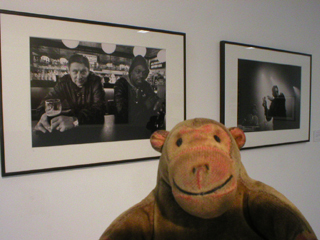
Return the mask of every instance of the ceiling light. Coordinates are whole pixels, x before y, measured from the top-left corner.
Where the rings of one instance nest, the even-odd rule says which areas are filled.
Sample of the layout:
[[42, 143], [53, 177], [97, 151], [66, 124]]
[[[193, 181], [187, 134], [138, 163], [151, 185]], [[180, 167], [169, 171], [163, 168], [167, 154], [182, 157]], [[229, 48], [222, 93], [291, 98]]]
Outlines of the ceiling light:
[[134, 57], [135, 56], [140, 55], [144, 57], [146, 54], [146, 47], [135, 46], [133, 50]]
[[116, 44], [105, 43], [101, 43], [101, 46], [104, 52], [108, 54], [112, 54], [115, 50], [116, 48]]
[[63, 44], [67, 47], [72, 49], [76, 48], [79, 44], [79, 41], [75, 40], [62, 40]]

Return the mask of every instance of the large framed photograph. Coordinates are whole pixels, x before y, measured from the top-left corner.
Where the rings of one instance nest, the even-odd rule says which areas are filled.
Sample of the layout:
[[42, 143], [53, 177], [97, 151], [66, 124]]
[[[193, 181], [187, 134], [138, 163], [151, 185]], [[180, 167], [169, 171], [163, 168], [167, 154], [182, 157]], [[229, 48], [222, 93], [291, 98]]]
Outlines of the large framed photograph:
[[151, 147], [149, 139], [154, 130], [170, 129], [177, 123], [186, 119], [185, 92], [185, 33], [77, 19], [0, 10], [1, 40], [1, 144], [2, 176], [6, 176], [71, 168], [93, 166], [111, 163], [158, 158], [159, 154]]
[[312, 56], [308, 54], [251, 45], [225, 41], [220, 41], [221, 92], [221, 98], [220, 121], [229, 127], [238, 127], [244, 130], [247, 140], [244, 149], [284, 144], [310, 141], [310, 110], [311, 70]]

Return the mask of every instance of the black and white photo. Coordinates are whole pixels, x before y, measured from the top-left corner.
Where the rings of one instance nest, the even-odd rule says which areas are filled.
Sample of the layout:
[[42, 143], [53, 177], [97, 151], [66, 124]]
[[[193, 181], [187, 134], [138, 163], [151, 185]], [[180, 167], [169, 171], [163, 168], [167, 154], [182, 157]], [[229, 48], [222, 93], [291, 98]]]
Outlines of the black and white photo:
[[274, 130], [297, 129], [300, 127], [300, 100], [301, 78], [301, 67], [274, 63], [254, 61], [243, 59], [238, 59], [238, 121], [237, 126], [241, 128], [246, 132], [251, 131], [263, 131]]
[[[33, 134], [33, 147], [44, 146], [128, 140], [141, 139], [149, 139], [152, 132], [156, 130], [165, 129], [166, 68], [165, 49], [149, 48], [138, 46], [132, 46], [58, 39], [50, 39], [30, 37], [30, 65], [31, 107]], [[60, 100], [60, 111], [55, 111], [55, 115], [47, 111], [47, 100]]]

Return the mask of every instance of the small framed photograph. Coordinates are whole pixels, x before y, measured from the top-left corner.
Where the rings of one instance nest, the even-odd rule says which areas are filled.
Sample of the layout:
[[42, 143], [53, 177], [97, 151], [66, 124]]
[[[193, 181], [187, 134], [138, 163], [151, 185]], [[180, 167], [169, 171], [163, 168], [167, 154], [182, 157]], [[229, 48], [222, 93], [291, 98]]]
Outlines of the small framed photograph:
[[310, 141], [310, 114], [311, 74], [312, 56], [308, 54], [251, 45], [225, 41], [220, 42], [221, 99], [220, 121], [228, 127], [238, 127], [244, 130], [247, 140], [244, 149], [284, 144]]
[[177, 123], [186, 119], [185, 92], [185, 33], [77, 19], [66, 18], [28, 13], [0, 10], [1, 52], [1, 148], [2, 176], [6, 176], [64, 169], [93, 166], [121, 162], [156, 158], [160, 155], [150, 146], [150, 137], [153, 132], [160, 129], [170, 129]]

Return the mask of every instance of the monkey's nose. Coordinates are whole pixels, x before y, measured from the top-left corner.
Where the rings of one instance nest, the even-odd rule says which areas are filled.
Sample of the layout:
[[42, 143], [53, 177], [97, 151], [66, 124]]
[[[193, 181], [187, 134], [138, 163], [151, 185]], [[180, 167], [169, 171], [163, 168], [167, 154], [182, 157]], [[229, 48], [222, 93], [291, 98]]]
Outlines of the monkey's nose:
[[195, 167], [193, 167], [192, 170], [193, 174], [198, 174], [200, 172], [204, 172], [204, 173], [209, 171], [210, 167], [209, 169], [209, 164], [205, 164]]
[[203, 186], [204, 182], [205, 183], [208, 176], [209, 174], [210, 176], [210, 168], [208, 164], [204, 164], [193, 168], [192, 170], [193, 176], [194, 174], [194, 179], [196, 182], [197, 187], [201, 190]]

